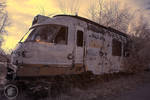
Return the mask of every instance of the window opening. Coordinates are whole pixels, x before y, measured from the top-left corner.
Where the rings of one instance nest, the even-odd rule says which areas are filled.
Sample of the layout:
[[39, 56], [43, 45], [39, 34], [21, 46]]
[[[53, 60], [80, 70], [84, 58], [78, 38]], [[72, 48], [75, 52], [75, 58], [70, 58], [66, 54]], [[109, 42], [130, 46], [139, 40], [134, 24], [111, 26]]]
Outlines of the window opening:
[[115, 56], [121, 56], [122, 50], [122, 43], [119, 41], [115, 39], [113, 39], [112, 44], [112, 55]]
[[77, 32], [77, 46], [82, 47], [83, 47], [83, 32], [79, 30]]

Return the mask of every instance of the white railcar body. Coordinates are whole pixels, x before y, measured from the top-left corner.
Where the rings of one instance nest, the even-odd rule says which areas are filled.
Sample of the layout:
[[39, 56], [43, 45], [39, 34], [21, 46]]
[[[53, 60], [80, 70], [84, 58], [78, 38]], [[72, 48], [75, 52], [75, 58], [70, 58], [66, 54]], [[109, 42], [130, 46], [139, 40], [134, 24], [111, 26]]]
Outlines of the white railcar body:
[[[122, 63], [125, 58], [126, 53], [126, 45], [128, 42], [128, 36], [116, 30], [111, 28], [105, 27], [89, 20], [78, 16], [60, 15], [50, 18], [43, 16], [39, 15], [34, 19], [32, 27], [30, 28], [31, 32], [23, 38], [12, 55], [12, 63], [18, 66], [18, 70], [17, 75], [20, 76], [47, 76], [61, 74], [77, 74], [86, 71], [90, 71], [96, 74], [100, 74], [117, 72], [121, 71], [123, 67]], [[46, 40], [42, 40], [43, 37]], [[46, 34], [46, 36], [41, 36]], [[59, 41], [62, 39], [64, 41]]]

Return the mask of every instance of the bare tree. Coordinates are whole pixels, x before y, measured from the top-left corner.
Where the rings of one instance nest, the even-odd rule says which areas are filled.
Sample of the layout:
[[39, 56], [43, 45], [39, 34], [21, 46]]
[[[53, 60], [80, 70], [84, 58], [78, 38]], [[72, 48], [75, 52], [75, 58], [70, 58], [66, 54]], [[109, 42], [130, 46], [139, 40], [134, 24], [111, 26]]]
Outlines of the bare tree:
[[[5, 33], [6, 33], [5, 27], [9, 24], [7, 22], [8, 18], [6, 10], [5, 12], [5, 7], [6, 7], [5, 3], [1, 3], [0, 1], [0, 62], [8, 62], [9, 60], [6, 54], [1, 48], [1, 44], [3, 41], [3, 37], [1, 36]], [[0, 85], [4, 85], [6, 81], [5, 77], [6, 77], [7, 70], [5, 64], [4, 66], [0, 66]]]
[[80, 5], [79, 4], [79, 0], [57, 0], [57, 2], [58, 6], [62, 13], [67, 14], [77, 14], [79, 11]]
[[97, 3], [95, 3], [91, 4], [88, 10], [90, 18], [96, 22], [105, 26], [112, 27], [123, 32], [127, 32], [129, 23], [131, 22], [129, 21], [133, 18], [134, 14], [129, 13], [129, 8], [127, 7], [120, 7], [123, 5], [119, 4], [121, 3], [113, 0], [108, 1], [110, 2], [103, 0], [97, 0]]
[[144, 20], [147, 19], [143, 17], [143, 14], [141, 14], [136, 20], [135, 18], [136, 22], [133, 19], [133, 23], [130, 24], [132, 25], [130, 25], [132, 29], [131, 28], [129, 32], [131, 37], [130, 38], [132, 41], [132, 50], [130, 47], [130, 56], [129, 58], [125, 60], [124, 64], [126, 69], [127, 69], [127, 71], [131, 72], [135, 72], [143, 70], [148, 69], [148, 68], [150, 65], [150, 52], [149, 54], [150, 46], [150, 29], [148, 21]]
[[1, 44], [3, 41], [2, 35], [5, 33], [6, 33], [5, 27], [8, 25], [8, 16], [6, 10], [5, 12], [5, 7], [6, 7], [5, 3], [0, 3], [0, 20], [1, 18], [0, 23], [0, 47], [1, 45]]
[[[7, 33], [6, 28], [6, 26], [10, 25], [9, 21], [8, 23], [8, 15], [6, 9], [5, 11], [6, 5], [6, 3], [2, 2], [0, 2], [0, 54], [1, 58], [2, 58], [8, 61], [8, 58], [6, 52], [2, 49], [1, 48], [2, 43], [4, 40], [3, 39], [3, 35]], [[1, 62], [3, 60], [1, 59], [0, 59]]]
[[138, 15], [135, 19], [134, 18], [130, 24], [128, 32], [129, 33], [135, 36], [135, 37], [139, 37], [143, 39], [150, 39], [150, 31], [149, 22], [147, 20], [149, 19], [145, 18], [146, 17], [142, 15], [144, 15], [141, 11], [141, 15], [140, 13], [139, 16]]

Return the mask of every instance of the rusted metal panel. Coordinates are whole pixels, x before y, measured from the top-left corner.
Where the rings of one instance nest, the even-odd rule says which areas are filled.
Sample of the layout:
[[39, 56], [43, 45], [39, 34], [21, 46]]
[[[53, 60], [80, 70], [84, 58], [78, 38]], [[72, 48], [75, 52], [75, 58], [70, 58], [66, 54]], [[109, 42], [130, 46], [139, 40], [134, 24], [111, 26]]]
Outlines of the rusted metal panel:
[[78, 74], [83, 73], [81, 72], [85, 72], [84, 71], [83, 67], [79, 64], [74, 65], [77, 67], [72, 68], [71, 66], [65, 65], [57, 65], [59, 64], [55, 65], [51, 65], [53, 64], [45, 66], [41, 64], [42, 65], [35, 64], [37, 65], [28, 64], [30, 65], [26, 65], [23, 67], [18, 69], [17, 74], [17, 76], [24, 77], [33, 77], [48, 76], [63, 75]]
[[112, 53], [112, 39], [115, 39], [121, 42], [121, 44], [126, 44], [125, 43], [127, 42], [127, 38], [121, 35], [116, 34], [112, 32], [107, 31], [103, 34], [99, 34], [95, 32], [91, 31], [89, 31], [88, 43], [89, 47], [87, 51], [88, 52], [87, 55], [88, 59], [87, 57], [87, 66], [89, 67], [89, 71], [90, 70], [96, 74], [110, 73], [115, 72], [119, 72], [121, 69], [121, 65], [123, 58], [123, 45], [122, 46], [122, 56], [113, 56]]

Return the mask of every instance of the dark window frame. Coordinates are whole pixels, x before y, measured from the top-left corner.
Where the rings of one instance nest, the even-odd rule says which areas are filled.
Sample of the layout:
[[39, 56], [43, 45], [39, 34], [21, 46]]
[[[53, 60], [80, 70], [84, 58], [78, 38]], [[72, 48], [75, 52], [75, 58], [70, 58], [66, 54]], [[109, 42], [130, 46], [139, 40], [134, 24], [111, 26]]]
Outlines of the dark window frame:
[[115, 56], [122, 56], [122, 42], [118, 41], [117, 39], [113, 39], [112, 42], [112, 55]]
[[76, 39], [76, 43], [77, 47], [83, 47], [83, 41], [84, 37], [83, 39], [84, 35], [84, 34], [82, 30], [77, 30], [76, 34], [77, 38]]

